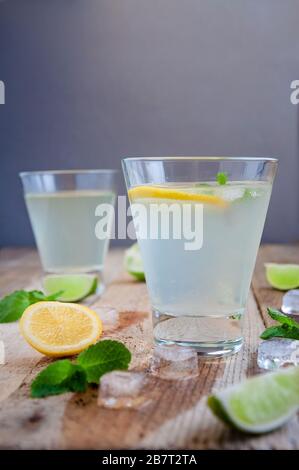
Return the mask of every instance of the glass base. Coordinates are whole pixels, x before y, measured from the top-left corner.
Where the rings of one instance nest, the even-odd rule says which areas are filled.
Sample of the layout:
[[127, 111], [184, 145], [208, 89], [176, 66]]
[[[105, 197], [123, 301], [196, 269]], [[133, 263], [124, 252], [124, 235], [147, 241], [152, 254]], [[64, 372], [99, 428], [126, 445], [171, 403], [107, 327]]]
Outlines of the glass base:
[[241, 349], [243, 341], [241, 325], [242, 321], [242, 317], [238, 316], [221, 317], [203, 316], [175, 316], [163, 313], [153, 309], [153, 330], [155, 342], [166, 345], [174, 345], [193, 348], [202, 356], [221, 357], [236, 353]]

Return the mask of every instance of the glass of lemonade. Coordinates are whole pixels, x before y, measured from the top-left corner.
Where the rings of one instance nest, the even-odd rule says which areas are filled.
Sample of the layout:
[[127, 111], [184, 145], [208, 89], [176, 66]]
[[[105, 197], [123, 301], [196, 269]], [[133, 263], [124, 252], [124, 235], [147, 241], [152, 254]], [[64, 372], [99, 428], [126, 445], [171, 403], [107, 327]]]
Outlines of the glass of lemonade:
[[278, 160], [263, 158], [204, 157], [166, 157], [162, 158], [127, 158], [123, 160], [123, 168], [137, 237], [141, 252], [147, 285], [152, 305], [154, 338], [159, 343], [194, 347], [202, 355], [220, 356], [236, 352], [241, 348], [243, 339], [242, 326], [251, 279], [265, 220]]
[[[100, 238], [96, 236], [95, 229], [97, 220], [96, 209], [100, 204], [106, 204], [113, 209], [116, 198], [117, 178], [117, 172], [113, 170], [70, 170], [66, 171], [47, 171], [25, 172], [20, 174], [23, 184], [26, 204], [39, 253], [44, 271], [51, 273], [84, 273], [93, 272], [102, 273], [104, 260], [109, 244], [109, 227], [107, 231], [107, 236]], [[113, 220], [113, 210], [109, 214], [108, 226]]]

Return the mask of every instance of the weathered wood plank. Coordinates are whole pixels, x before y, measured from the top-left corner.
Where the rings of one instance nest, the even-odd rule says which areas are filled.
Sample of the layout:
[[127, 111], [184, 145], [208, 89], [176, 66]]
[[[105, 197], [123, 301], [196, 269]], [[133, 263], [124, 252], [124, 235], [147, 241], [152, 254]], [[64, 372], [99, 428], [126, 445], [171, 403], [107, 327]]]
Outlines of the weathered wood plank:
[[[29, 399], [29, 386], [33, 377], [49, 361], [31, 349], [19, 335], [17, 324], [0, 325], [0, 331], [7, 347], [7, 363], [0, 367], [0, 448], [108, 448], [192, 448], [204, 449], [209, 448], [289, 448], [299, 448], [299, 427], [297, 417], [281, 430], [263, 437], [248, 437], [228, 429], [213, 417], [206, 405], [206, 397], [211, 391], [221, 389], [246, 377], [260, 372], [256, 364], [256, 354], [260, 334], [265, 325], [258, 309], [264, 310], [266, 304], [275, 305], [279, 300], [276, 292], [266, 286], [261, 265], [265, 261], [277, 261], [277, 248], [266, 247], [261, 250], [254, 278], [254, 296], [250, 293], [244, 327], [245, 333], [245, 346], [239, 354], [223, 360], [198, 360], [198, 377], [179, 381], [168, 381], [153, 377], [149, 393], [151, 400], [147, 406], [139, 410], [110, 410], [97, 406], [97, 388], [91, 389], [86, 394], [70, 394], [38, 400]], [[132, 369], [147, 370], [153, 347], [149, 302], [145, 284], [135, 282], [123, 272], [122, 261], [123, 251], [112, 251], [108, 256], [106, 273], [107, 289], [101, 298], [93, 297], [87, 301], [104, 318], [105, 336], [124, 341], [133, 353]], [[41, 271], [36, 254], [31, 251], [9, 252], [4, 249], [4, 254], [0, 252], [0, 292], [5, 293], [16, 288], [39, 287]], [[278, 247], [281, 259], [294, 262], [294, 257], [298, 250]]]

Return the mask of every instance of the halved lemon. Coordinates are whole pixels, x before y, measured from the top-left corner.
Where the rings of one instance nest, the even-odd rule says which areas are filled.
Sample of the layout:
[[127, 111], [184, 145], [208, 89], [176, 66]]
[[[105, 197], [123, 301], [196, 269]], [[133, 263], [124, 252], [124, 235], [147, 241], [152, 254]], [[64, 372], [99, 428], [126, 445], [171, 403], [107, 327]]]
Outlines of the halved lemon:
[[132, 202], [137, 199], [144, 198], [156, 198], [176, 200], [192, 201], [197, 202], [206, 203], [216, 205], [222, 207], [228, 207], [228, 202], [218, 196], [210, 194], [205, 194], [191, 193], [181, 190], [151, 186], [149, 185], [144, 186], [138, 186], [131, 188], [128, 192], [129, 197]]
[[52, 301], [44, 301], [33, 304], [24, 311], [20, 321], [20, 329], [23, 336], [31, 346], [40, 352], [48, 356], [59, 357], [74, 355], [82, 351], [98, 340], [102, 332], [102, 323], [98, 315], [88, 307], [77, 304]]

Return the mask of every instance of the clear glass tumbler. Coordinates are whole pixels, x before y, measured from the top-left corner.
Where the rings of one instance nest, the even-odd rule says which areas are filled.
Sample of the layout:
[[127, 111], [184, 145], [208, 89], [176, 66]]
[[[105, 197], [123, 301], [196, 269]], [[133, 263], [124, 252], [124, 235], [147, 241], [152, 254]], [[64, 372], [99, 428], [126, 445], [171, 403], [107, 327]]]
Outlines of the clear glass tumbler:
[[138, 241], [143, 261], [147, 285], [152, 305], [154, 336], [155, 342], [195, 347], [200, 354], [218, 356], [236, 352], [241, 348], [243, 339], [242, 323], [253, 270], [265, 220], [278, 160], [263, 158], [212, 157], [166, 157], [162, 158], [127, 158], [122, 161]]
[[[113, 208], [115, 203], [117, 187], [117, 172], [113, 170], [70, 170], [68, 171], [46, 171], [24, 172], [20, 174], [23, 184], [25, 200], [39, 253], [44, 271], [51, 273], [80, 273], [95, 272], [99, 274], [103, 271], [104, 259], [108, 248], [110, 235], [109, 231], [113, 218]], [[108, 209], [107, 220], [107, 229], [103, 236], [97, 237], [95, 229], [97, 221], [96, 212], [98, 205], [106, 204]]]

